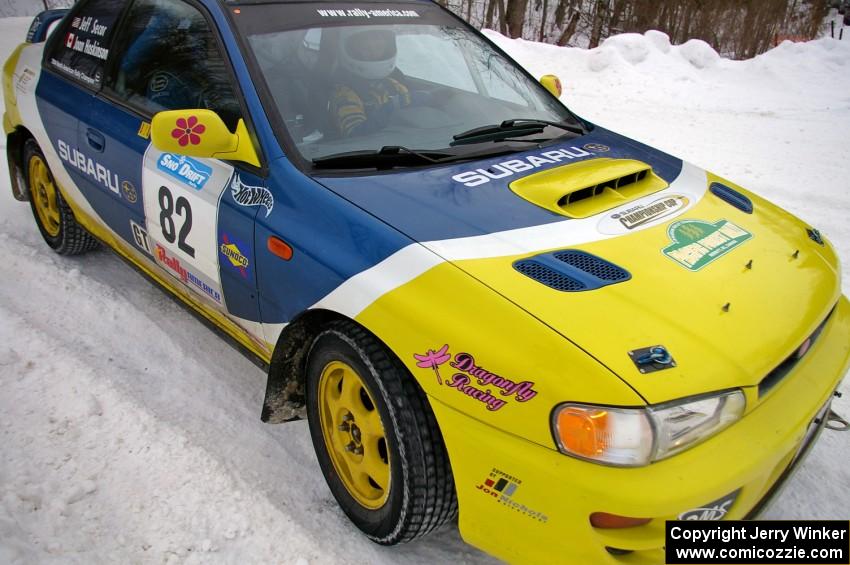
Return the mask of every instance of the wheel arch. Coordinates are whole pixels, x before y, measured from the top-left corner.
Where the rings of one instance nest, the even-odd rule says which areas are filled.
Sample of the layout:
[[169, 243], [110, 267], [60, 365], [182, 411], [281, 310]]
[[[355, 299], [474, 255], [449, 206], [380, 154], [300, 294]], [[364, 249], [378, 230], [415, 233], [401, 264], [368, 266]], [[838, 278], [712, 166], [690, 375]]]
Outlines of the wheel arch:
[[322, 309], [313, 309], [300, 313], [283, 330], [278, 338], [269, 366], [266, 391], [261, 416], [263, 422], [274, 424], [306, 418], [305, 369], [309, 350], [314, 340], [329, 323], [338, 320], [351, 320], [338, 312]]
[[23, 157], [24, 147], [28, 139], [35, 139], [34, 135], [23, 125], [19, 125], [11, 132], [7, 134], [6, 149], [11, 188], [13, 195], [16, 200], [24, 202], [29, 200], [28, 191], [22, 182], [23, 178]]

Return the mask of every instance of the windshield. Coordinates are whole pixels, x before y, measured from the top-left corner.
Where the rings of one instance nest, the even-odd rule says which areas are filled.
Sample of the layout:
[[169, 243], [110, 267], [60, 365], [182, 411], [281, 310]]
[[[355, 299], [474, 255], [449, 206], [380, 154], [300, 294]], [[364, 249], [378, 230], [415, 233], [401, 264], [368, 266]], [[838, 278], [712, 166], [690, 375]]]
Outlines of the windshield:
[[[282, 123], [303, 158], [309, 161], [352, 151], [374, 151], [387, 146], [400, 146], [418, 151], [446, 149], [453, 145], [453, 137], [469, 130], [514, 119], [536, 119], [551, 122], [576, 123], [567, 110], [537, 83], [460, 22], [436, 7], [425, 4], [347, 4], [341, 10], [333, 4], [241, 5], [233, 17], [250, 45]], [[529, 138], [538, 141], [564, 135], [563, 129], [545, 127]], [[492, 137], [480, 142], [493, 144]]]

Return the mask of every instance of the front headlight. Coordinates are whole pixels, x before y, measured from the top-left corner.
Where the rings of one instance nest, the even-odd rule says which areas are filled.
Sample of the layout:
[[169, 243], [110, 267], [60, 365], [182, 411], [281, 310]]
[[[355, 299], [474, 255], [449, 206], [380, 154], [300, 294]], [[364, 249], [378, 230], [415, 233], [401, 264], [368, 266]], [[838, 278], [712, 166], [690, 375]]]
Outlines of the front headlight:
[[717, 433], [739, 419], [744, 412], [745, 396], [739, 389], [720, 393], [640, 408], [605, 407], [573, 403], [562, 404], [554, 410], [552, 421], [553, 433], [561, 452], [584, 459], [617, 466], [641, 466], [663, 459], [690, 447]]

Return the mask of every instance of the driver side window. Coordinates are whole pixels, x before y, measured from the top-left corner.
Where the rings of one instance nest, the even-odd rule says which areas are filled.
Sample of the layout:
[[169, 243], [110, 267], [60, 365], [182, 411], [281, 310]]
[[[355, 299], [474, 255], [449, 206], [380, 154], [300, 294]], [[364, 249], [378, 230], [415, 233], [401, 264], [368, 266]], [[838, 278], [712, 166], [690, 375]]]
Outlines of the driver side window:
[[194, 7], [179, 0], [137, 0], [130, 9], [122, 35], [123, 39], [109, 86], [115, 96], [146, 114], [175, 109], [204, 108], [216, 111], [232, 131], [240, 116], [240, 108], [231, 85], [231, 80], [213, 32], [204, 16]]

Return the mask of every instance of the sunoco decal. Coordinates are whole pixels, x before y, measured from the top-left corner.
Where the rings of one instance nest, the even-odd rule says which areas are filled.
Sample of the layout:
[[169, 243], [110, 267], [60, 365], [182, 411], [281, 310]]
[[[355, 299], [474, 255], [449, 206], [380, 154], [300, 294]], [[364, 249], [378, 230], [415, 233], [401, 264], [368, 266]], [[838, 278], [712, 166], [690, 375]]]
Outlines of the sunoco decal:
[[260, 186], [250, 186], [242, 183], [240, 176], [236, 173], [231, 183], [231, 191], [233, 199], [240, 205], [245, 206], [261, 206], [265, 208], [266, 212], [265, 216], [268, 217], [272, 210], [274, 205], [274, 200], [272, 194], [267, 188]]
[[515, 500], [514, 497], [522, 484], [522, 480], [501, 471], [493, 467], [487, 478], [476, 487], [480, 493], [490, 496], [500, 503], [528, 517], [544, 523], [548, 521], [548, 517], [539, 511], [533, 510], [525, 505]]
[[753, 237], [751, 233], [725, 220], [720, 220], [714, 223], [698, 220], [683, 220], [673, 223], [668, 229], [668, 235], [673, 243], [662, 250], [664, 254], [685, 267], [693, 271], [700, 269]]
[[[438, 384], [448, 386], [485, 404], [487, 410], [496, 411], [500, 409], [511, 399], [521, 402], [527, 402], [536, 396], [537, 392], [533, 388], [535, 383], [531, 381], [516, 382], [491, 372], [479, 365], [471, 354], [464, 352], [457, 353], [451, 363], [452, 356], [449, 352], [449, 345], [447, 344], [438, 350], [430, 349], [423, 354], [412, 354], [418, 367], [433, 369]], [[440, 373], [439, 367], [447, 362], [457, 371], [445, 380]]]
[[169, 153], [163, 153], [160, 157], [157, 163], [158, 169], [196, 190], [201, 190], [204, 186], [212, 174], [212, 168], [196, 160], [186, 156]]
[[221, 238], [222, 243], [219, 246], [219, 252], [223, 258], [222, 264], [229, 264], [240, 272], [241, 276], [246, 279], [248, 278], [248, 271], [250, 264], [249, 259], [243, 254], [242, 249], [249, 249], [245, 244], [232, 238], [227, 233], [222, 233]]

